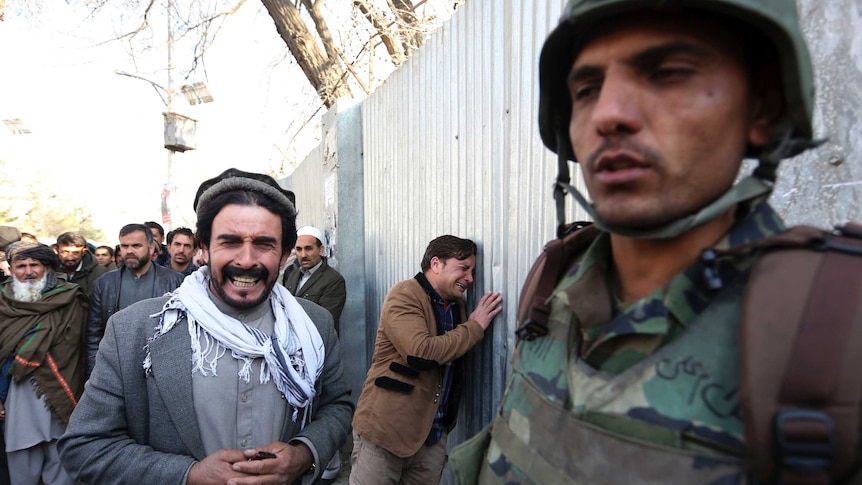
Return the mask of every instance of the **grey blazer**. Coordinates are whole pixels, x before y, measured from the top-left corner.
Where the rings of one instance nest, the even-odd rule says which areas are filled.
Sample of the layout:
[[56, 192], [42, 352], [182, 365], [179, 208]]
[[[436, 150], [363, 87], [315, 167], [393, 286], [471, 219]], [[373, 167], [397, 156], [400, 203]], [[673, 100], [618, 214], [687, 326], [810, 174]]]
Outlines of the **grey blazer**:
[[[193, 403], [190, 338], [184, 325], [177, 325], [169, 332], [151, 343], [152, 375], [145, 377], [142, 365], [146, 353], [144, 347], [153, 334], [158, 319], [150, 316], [160, 311], [167, 299], [163, 297], [141, 301], [115, 314], [110, 318], [98, 354], [96, 365], [59, 445], [63, 465], [74, 479], [91, 484], [183, 484], [190, 465], [205, 458]], [[336, 453], [349, 432], [354, 406], [340, 360], [339, 344], [329, 312], [314, 303], [297, 299], [322, 335], [326, 352], [324, 368], [315, 386], [317, 393], [313, 403], [313, 420], [302, 429], [288, 417], [293, 410], [289, 405], [280, 441], [299, 440], [309, 445], [315, 458], [315, 473], [302, 476], [302, 484], [315, 481], [330, 458]]]

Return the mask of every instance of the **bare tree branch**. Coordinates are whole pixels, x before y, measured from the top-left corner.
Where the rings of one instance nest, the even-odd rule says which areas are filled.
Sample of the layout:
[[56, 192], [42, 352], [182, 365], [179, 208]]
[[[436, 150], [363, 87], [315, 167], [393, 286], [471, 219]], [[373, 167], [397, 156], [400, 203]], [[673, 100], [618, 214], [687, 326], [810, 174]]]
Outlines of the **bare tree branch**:
[[406, 59], [405, 51], [402, 46], [394, 34], [389, 27], [388, 19], [378, 13], [374, 7], [366, 2], [361, 0], [355, 0], [354, 5], [374, 27], [380, 37], [382, 42], [386, 48], [394, 65], [399, 67]]
[[402, 36], [404, 49], [408, 54], [419, 47], [424, 44], [424, 36], [421, 24], [414, 14], [414, 6], [411, 0], [388, 0], [391, 7], [396, 16], [402, 23], [404, 30]]
[[[199, 65], [203, 65], [204, 56], [220, 31], [226, 19], [237, 12], [246, 2], [246, 0], [240, 0], [231, 9], [225, 12], [221, 12], [202, 18], [197, 24], [189, 24], [186, 32], [201, 31], [194, 49], [194, 54], [190, 68], [183, 77], [187, 79], [191, 74], [196, 71]], [[213, 23], [220, 21], [214, 31], [212, 29]]]
[[348, 62], [344, 55], [342, 51], [336, 47], [337, 54], [344, 64], [360, 85], [360, 86], [366, 94], [370, 94], [370, 90], [361, 78], [358, 72], [354, 69], [353, 64], [355, 63]]
[[[389, 67], [402, 65], [413, 50], [422, 45], [429, 20], [417, 12], [417, 6], [427, 4], [430, 0], [387, 0], [389, 11], [383, 10], [370, 0], [355, 0], [351, 3], [355, 10], [352, 15], [353, 27], [340, 26], [332, 31], [325, 5], [345, 5], [343, 0], [260, 0], [276, 25], [276, 30], [324, 104], [329, 108], [339, 97], [352, 98], [351, 87], [370, 93], [379, 81], [370, 73], [379, 55], [373, 39], [379, 36], [388, 54], [390, 64], [380, 71], [389, 72]], [[204, 58], [226, 19], [248, 2], [244, 0], [175, 0], [168, 3], [173, 10], [168, 14], [179, 21], [170, 34], [169, 42], [181, 41], [185, 48], [184, 60], [176, 71], [180, 77], [187, 79], [196, 72], [205, 71]], [[113, 40], [120, 40], [129, 53], [132, 63], [138, 64], [137, 54], [156, 46], [152, 35], [158, 28], [163, 0], [120, 0], [126, 12], [136, 12], [131, 30], [127, 25]], [[92, 15], [106, 7], [116, 5], [116, 0], [77, 0], [87, 5]], [[445, 4], [458, 5], [465, 0], [441, 0]], [[5, 0], [0, 0], [0, 15], [4, 14]], [[368, 48], [367, 60], [360, 58]], [[300, 12], [304, 7], [308, 16]]]

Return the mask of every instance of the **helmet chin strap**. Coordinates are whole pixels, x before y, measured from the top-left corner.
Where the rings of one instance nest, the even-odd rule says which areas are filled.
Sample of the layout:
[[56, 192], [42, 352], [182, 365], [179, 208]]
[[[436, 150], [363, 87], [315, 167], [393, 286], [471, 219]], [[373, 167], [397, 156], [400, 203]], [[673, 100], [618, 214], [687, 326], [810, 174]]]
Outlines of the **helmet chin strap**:
[[[558, 227], [558, 236], [565, 224], [565, 193], [569, 192], [578, 203], [590, 216], [599, 228], [608, 232], [630, 238], [645, 239], [670, 239], [685, 233], [698, 226], [715, 219], [737, 204], [758, 199], [764, 200], [769, 197], [774, 187], [777, 168], [781, 160], [795, 155], [805, 150], [821, 145], [825, 140], [792, 139], [790, 130], [784, 130], [785, 135], [773, 146], [765, 149], [759, 158], [759, 164], [752, 174], [745, 177], [716, 199], [695, 213], [659, 226], [641, 228], [608, 223], [599, 216], [594, 207], [570, 182], [568, 164], [562, 145], [558, 144], [558, 152], [564, 154], [557, 156], [560, 169], [554, 191], [554, 197], [557, 205]], [[562, 177], [565, 164], [565, 178]]]
[[604, 231], [630, 238], [645, 239], [670, 239], [685, 233], [694, 228], [718, 217], [736, 204], [758, 198], [766, 198], [772, 191], [774, 184], [750, 174], [717, 199], [697, 212], [663, 225], [654, 227], [640, 228], [608, 223], [601, 218], [597, 213], [594, 206], [574, 187], [569, 184], [563, 186], [591, 217], [596, 225]]
[[[556, 208], [556, 214], [558, 223], [557, 230], [557, 237], [561, 239], [565, 236], [566, 225], [565, 204], [565, 196], [567, 191], [573, 194], [579, 200], [584, 198], [577, 190], [570, 185], [571, 179], [567, 156], [564, 150], [567, 145], [565, 130], [557, 129], [558, 173], [553, 192]], [[594, 211], [585, 207], [585, 210], [595, 219]]]

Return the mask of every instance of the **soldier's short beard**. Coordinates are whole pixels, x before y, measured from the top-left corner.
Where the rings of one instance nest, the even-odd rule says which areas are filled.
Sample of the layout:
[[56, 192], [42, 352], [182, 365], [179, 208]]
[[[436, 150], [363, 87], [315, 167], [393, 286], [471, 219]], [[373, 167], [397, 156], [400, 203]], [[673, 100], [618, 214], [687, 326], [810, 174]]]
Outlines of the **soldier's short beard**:
[[17, 278], [12, 279], [13, 298], [18, 301], [25, 302], [34, 302], [40, 300], [42, 296], [42, 290], [45, 288], [47, 280], [47, 271], [39, 281], [19, 282]]

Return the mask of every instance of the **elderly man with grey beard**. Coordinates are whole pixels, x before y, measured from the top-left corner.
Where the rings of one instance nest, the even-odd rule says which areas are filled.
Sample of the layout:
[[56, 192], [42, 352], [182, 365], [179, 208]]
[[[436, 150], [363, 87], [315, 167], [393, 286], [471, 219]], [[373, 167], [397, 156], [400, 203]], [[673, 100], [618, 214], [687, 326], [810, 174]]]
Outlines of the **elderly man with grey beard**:
[[89, 301], [79, 285], [67, 282], [64, 274], [57, 272], [61, 262], [50, 248], [39, 243], [20, 241], [10, 245], [6, 251], [13, 277], [0, 286], [0, 358], [3, 367], [0, 382], [0, 420], [4, 421], [4, 433], [11, 483], [41, 483], [53, 485], [74, 483], [60, 464], [56, 441], [63, 433], [73, 410], [83, 391], [84, 375], [83, 338]]

